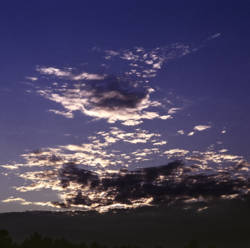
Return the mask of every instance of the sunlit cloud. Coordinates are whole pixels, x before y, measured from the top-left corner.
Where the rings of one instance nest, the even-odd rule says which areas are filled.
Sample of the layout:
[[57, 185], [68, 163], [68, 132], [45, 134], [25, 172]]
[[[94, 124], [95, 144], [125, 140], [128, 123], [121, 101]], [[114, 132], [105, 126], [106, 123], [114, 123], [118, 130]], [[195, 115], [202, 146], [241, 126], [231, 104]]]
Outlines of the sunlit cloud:
[[51, 109], [48, 111], [58, 115], [61, 115], [67, 118], [73, 118], [74, 116], [72, 112], [66, 112], [53, 109]]
[[[92, 119], [90, 121], [105, 120], [108, 124], [105, 130], [101, 129], [82, 141], [71, 142], [42, 148], [38, 150], [30, 150], [21, 155], [24, 163], [0, 165], [4, 172], [12, 173], [24, 182], [20, 185], [16, 185], [12, 187], [20, 196], [28, 192], [41, 192], [45, 190], [50, 190], [60, 198], [50, 202], [32, 202], [20, 197], [8, 197], [3, 203], [18, 202], [22, 205], [30, 205], [54, 207], [58, 208], [105, 211], [116, 208], [131, 208], [164, 204], [171, 204], [178, 201], [189, 204], [200, 202], [206, 202], [213, 198], [232, 199], [248, 194], [250, 166], [241, 155], [230, 154], [229, 150], [221, 146], [217, 151], [212, 145], [202, 150], [195, 150], [185, 147], [185, 142], [180, 146], [170, 144], [171, 136], [179, 139], [190, 139], [194, 140], [197, 133], [201, 135], [212, 126], [199, 121], [203, 125], [196, 125], [189, 130], [177, 125], [173, 136], [166, 127], [166, 133], [160, 133], [157, 124], [150, 131], [145, 128], [147, 121], [157, 120], [160, 124], [167, 120], [172, 120], [179, 111], [184, 111], [184, 107], [167, 98], [154, 98], [157, 87], [153, 87], [151, 79], [157, 76], [159, 70], [170, 61], [190, 54], [194, 50], [188, 45], [177, 43], [169, 46], [150, 49], [136, 47], [132, 49], [110, 50], [104, 51], [104, 55], [106, 70], [112, 61], [126, 63], [125, 70], [118, 74], [111, 71], [100, 73], [91, 73], [86, 70], [78, 70], [71, 68], [37, 67], [37, 77], [27, 77], [29, 81], [34, 81], [34, 88], [38, 95], [58, 105], [58, 109], [54, 106], [47, 110], [52, 113], [72, 120], [77, 112]], [[155, 157], [163, 162], [164, 166], [152, 167], [146, 167], [156, 165]], [[212, 39], [219, 37], [219, 33], [210, 37]], [[63, 134], [69, 138], [71, 134]], [[39, 79], [45, 80], [41, 84]], [[226, 129], [220, 132], [225, 133]], [[185, 136], [194, 136], [189, 138]]]
[[164, 152], [164, 154], [165, 154], [170, 158], [178, 156], [178, 157], [182, 157], [189, 153], [189, 152], [188, 150], [176, 148], [177, 149], [171, 149]]
[[3, 165], [0, 165], [0, 167], [10, 170], [16, 170], [20, 167], [19, 166], [18, 164], [7, 164]]
[[105, 75], [93, 74], [94, 73], [83, 72], [79, 74], [73, 74], [72, 72], [72, 68], [61, 69], [53, 67], [37, 67], [37, 71], [45, 75], [50, 75], [58, 77], [66, 78], [77, 81], [82, 80], [100, 80], [104, 79]]
[[[13, 188], [20, 193], [39, 191], [47, 189], [57, 192], [59, 199], [52, 202], [35, 202], [27, 201], [20, 197], [16, 198], [12, 197], [5, 199], [2, 203], [18, 202], [22, 205], [30, 205], [72, 209], [107, 211], [114, 208], [131, 208], [164, 204], [169, 204], [177, 201], [181, 201], [186, 204], [190, 204], [201, 201], [206, 202], [214, 198], [229, 199], [241, 197], [249, 193], [250, 186], [249, 181], [250, 164], [244, 161], [241, 156], [229, 154], [225, 148], [217, 152], [210, 149], [206, 151], [191, 151], [179, 148], [164, 150], [160, 149], [161, 145], [166, 145], [166, 141], [160, 139], [160, 135], [156, 133], [151, 133], [145, 130], [138, 129], [130, 133], [113, 126], [109, 131], [101, 131], [89, 137], [90, 143], [79, 145], [72, 144], [43, 149], [23, 154], [26, 163], [18, 165], [28, 171], [20, 173], [19, 177], [25, 180], [26, 184]], [[157, 167], [150, 167], [130, 170], [125, 164], [133, 165], [139, 162], [151, 160], [154, 154], [158, 156], [165, 156], [169, 159], [182, 159], [185, 163], [178, 161]], [[131, 145], [147, 144], [150, 148], [141, 148], [127, 153], [114, 151], [111, 147], [120, 142]], [[110, 146], [110, 152], [106, 151]]]
[[178, 130], [177, 133], [181, 135], [184, 135], [185, 134], [184, 130]]
[[34, 82], [35, 81], [39, 80], [38, 79], [37, 77], [33, 77], [27, 76], [26, 79], [27, 79]]
[[170, 114], [166, 115], [161, 115], [157, 109], [162, 107], [162, 103], [151, 99], [151, 94], [155, 91], [151, 88], [138, 86], [130, 81], [116, 77], [107, 77], [103, 80], [98, 80], [94, 81], [90, 84], [78, 84], [64, 88], [38, 90], [37, 93], [42, 96], [54, 102], [61, 104], [64, 109], [64, 111], [52, 109], [49, 111], [67, 118], [74, 118], [74, 111], [79, 111], [83, 114], [98, 119], [106, 119], [110, 123], [114, 123], [118, 121], [127, 126], [135, 126], [143, 123], [143, 120], [147, 120], [160, 119], [165, 120], [173, 118]]
[[132, 49], [123, 49], [115, 51], [116, 50], [106, 50], [104, 58], [109, 61], [114, 59], [124, 61], [128, 63], [129, 69], [124, 73], [129, 76], [134, 76], [141, 79], [145, 80], [156, 77], [158, 71], [162, 68], [163, 64], [186, 55], [192, 52], [192, 48], [188, 45], [180, 43], [176, 43], [171, 45], [162, 47], [158, 47], [151, 49], [146, 49], [142, 47], [135, 47]]
[[182, 109], [180, 108], [172, 108], [168, 110], [168, 114], [174, 114], [178, 111]]
[[208, 129], [212, 127], [209, 125], [198, 125], [194, 127], [194, 130], [199, 131], [203, 131]]
[[4, 200], [1, 201], [4, 203], [11, 203], [16, 202], [20, 203], [20, 204], [25, 206], [30, 205], [46, 207], [51, 207], [55, 208], [56, 207], [58, 208], [58, 206], [55, 206], [56, 205], [50, 202], [34, 202], [28, 201], [23, 198], [17, 197], [18, 198], [12, 197], [10, 197]]
[[41, 74], [52, 75], [60, 77], [69, 77], [71, 76], [71, 72], [68, 70], [63, 70], [58, 68], [52, 67], [37, 67], [37, 71], [41, 73]]

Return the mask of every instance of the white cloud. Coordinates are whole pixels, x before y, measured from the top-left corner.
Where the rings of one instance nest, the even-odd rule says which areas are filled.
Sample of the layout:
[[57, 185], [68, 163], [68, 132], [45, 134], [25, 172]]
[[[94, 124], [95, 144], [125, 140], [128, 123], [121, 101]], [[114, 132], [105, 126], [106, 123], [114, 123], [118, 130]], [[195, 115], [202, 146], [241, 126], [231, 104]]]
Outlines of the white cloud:
[[37, 81], [39, 79], [37, 77], [33, 77], [27, 76], [26, 79], [33, 81]]
[[162, 142], [156, 142], [152, 144], [155, 146], [161, 146], [167, 144], [167, 142], [165, 141], [160, 141]]
[[67, 118], [73, 118], [73, 114], [70, 112], [59, 111], [57, 110], [51, 109], [48, 111], [56, 114], [61, 115]]
[[168, 110], [168, 114], [174, 114], [178, 111], [182, 109], [180, 108], [174, 107], [176, 108], [172, 108]]
[[38, 66], [37, 71], [41, 73], [41, 74], [52, 75], [60, 77], [69, 77], [71, 76], [71, 72], [68, 70], [63, 70], [53, 67], [39, 67]]
[[38, 67], [37, 70], [39, 72], [42, 74], [51, 75], [59, 77], [64, 77], [73, 80], [77, 81], [82, 80], [101, 80], [105, 78], [105, 75], [93, 74], [94, 73], [83, 72], [77, 75], [73, 74], [71, 68], [65, 69], [63, 70], [58, 68], [52, 67]]
[[184, 156], [190, 152], [188, 150], [176, 148], [177, 149], [171, 149], [164, 152], [164, 154], [166, 154], [169, 158], [177, 156]]
[[74, 80], [85, 80], [83, 79], [88, 80], [101, 80], [105, 78], [105, 75], [92, 74], [90, 73], [84, 72], [78, 75], [70, 77]]
[[212, 127], [209, 125], [198, 125], [193, 128], [193, 129], [197, 131], [203, 131]]
[[192, 50], [189, 45], [187, 45], [180, 43], [176, 43], [168, 46], [162, 47], [158, 47], [151, 49], [147, 49], [135, 47], [131, 49], [122, 49], [117, 51], [113, 50], [108, 50], [104, 51], [106, 60], [111, 60], [112, 58], [121, 60], [127, 62], [130, 68], [128, 71], [125, 71], [125, 74], [129, 76], [135, 76], [145, 80], [149, 78], [157, 77], [157, 71], [161, 69], [164, 63], [174, 59], [179, 58], [188, 54], [191, 53]]
[[186, 135], [190, 136], [193, 136], [194, 134], [193, 130], [192, 132], [190, 132]]
[[22, 205], [33, 205], [47, 207], [51, 207], [55, 208], [56, 206], [50, 202], [34, 202], [28, 201], [23, 198], [17, 197], [18, 198], [10, 197], [4, 200], [1, 201], [4, 203], [18, 202]]
[[5, 164], [7, 165], [0, 165], [0, 167], [10, 170], [15, 170], [19, 169], [20, 164], [11, 164], [13, 165], [9, 164]]
[[185, 135], [184, 130], [178, 130], [177, 133], [181, 135], [184, 135], [184, 133]]

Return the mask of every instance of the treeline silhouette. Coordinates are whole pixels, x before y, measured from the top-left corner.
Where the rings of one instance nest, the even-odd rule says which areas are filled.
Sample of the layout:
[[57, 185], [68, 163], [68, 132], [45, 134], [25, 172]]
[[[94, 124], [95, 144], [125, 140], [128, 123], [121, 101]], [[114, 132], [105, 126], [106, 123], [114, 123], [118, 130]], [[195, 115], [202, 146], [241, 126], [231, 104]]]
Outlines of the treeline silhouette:
[[[32, 234], [23, 241], [20, 243], [14, 242], [12, 238], [7, 230], [0, 230], [0, 248], [109, 248], [108, 246], [99, 244], [100, 243], [94, 242], [90, 244], [86, 244], [85, 242], [80, 242], [82, 243], [75, 244], [63, 238], [57, 239], [53, 239], [48, 237], [44, 237], [40, 235], [40, 234], [36, 232]], [[186, 248], [198, 248], [200, 247], [197, 241], [193, 240], [188, 243], [188, 244], [183, 247]], [[142, 247], [135, 245], [134, 246], [128, 245], [123, 245], [119, 246], [114, 246], [111, 248], [142, 248]], [[217, 248], [215, 247], [217, 246], [211, 245], [206, 248]], [[155, 247], [158, 248], [166, 248], [159, 245]]]

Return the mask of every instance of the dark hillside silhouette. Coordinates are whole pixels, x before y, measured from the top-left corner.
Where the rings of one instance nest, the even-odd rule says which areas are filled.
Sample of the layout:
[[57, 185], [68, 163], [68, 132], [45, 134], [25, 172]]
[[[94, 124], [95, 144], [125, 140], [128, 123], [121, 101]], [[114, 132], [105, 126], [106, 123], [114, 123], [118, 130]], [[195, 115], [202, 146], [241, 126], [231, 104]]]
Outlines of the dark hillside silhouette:
[[[13, 242], [12, 239], [9, 234], [8, 231], [4, 230], [0, 230], [0, 247], [3, 248], [109, 248], [108, 246], [99, 244], [100, 243], [94, 242], [93, 242], [87, 245], [86, 243], [78, 243], [78, 244], [70, 242], [67, 240], [62, 238], [60, 239], [54, 239], [46, 237], [41, 236], [40, 234], [36, 232], [32, 234], [23, 241], [19, 243]], [[198, 242], [196, 240], [192, 240], [183, 248], [199, 248]], [[111, 248], [143, 248], [138, 246], [134, 245], [135, 246], [127, 245], [123, 245], [119, 246], [116, 246]], [[155, 246], [155, 248], [164, 248], [161, 246]], [[208, 246], [208, 248], [217, 248], [214, 246]], [[169, 247], [164, 247], [167, 248]]]

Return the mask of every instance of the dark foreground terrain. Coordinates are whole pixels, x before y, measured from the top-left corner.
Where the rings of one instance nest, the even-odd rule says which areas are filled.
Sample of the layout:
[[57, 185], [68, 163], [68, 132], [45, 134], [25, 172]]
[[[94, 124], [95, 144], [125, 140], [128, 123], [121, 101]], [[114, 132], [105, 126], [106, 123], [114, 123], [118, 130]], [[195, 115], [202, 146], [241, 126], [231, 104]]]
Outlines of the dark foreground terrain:
[[[95, 242], [110, 247], [126, 245], [144, 247], [156, 247], [158, 246], [175, 248], [188, 247], [197, 247], [196, 242], [198, 243], [198, 247], [206, 247], [231, 248], [229, 247], [245, 248], [250, 247], [250, 205], [248, 200], [242, 201], [230, 200], [232, 201], [213, 202], [209, 208], [202, 211], [197, 211], [203, 205], [197, 204], [187, 205], [185, 210], [182, 206], [160, 207], [156, 208], [152, 207], [133, 210], [116, 211], [103, 214], [92, 212], [85, 213], [79, 212], [34, 212], [8, 213], [0, 214], [0, 229], [4, 229], [9, 231], [11, 237], [20, 244], [26, 238], [36, 232], [44, 236], [54, 239], [64, 238], [76, 244], [83, 242], [90, 247], [96, 246]], [[191, 240], [195, 240], [192, 244], [188, 245]], [[71, 247], [80, 247], [78, 246], [68, 246]]]

